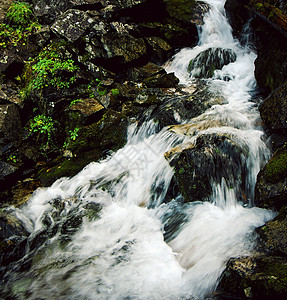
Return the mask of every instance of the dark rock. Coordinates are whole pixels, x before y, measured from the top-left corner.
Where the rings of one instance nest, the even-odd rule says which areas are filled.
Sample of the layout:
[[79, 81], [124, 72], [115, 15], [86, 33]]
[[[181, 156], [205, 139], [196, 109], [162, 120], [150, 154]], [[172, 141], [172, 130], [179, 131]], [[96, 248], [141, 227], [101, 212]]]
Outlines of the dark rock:
[[198, 82], [196, 87], [192, 90], [188, 90], [188, 93], [177, 91], [179, 92], [169, 94], [166, 92], [164, 96], [158, 97], [161, 104], [153, 110], [151, 117], [152, 118], [159, 123], [161, 127], [177, 124], [191, 119], [201, 114], [213, 105], [218, 104], [224, 104], [224, 99], [220, 96], [218, 96], [212, 93], [202, 86], [200, 82]]
[[283, 206], [287, 204], [287, 144], [281, 148], [277, 150], [271, 159], [260, 172], [257, 177], [257, 182], [255, 188], [255, 204], [260, 207], [279, 210]]
[[0, 180], [3, 179], [8, 176], [11, 175], [17, 171], [19, 169], [16, 166], [9, 164], [5, 162], [1, 162], [0, 160]]
[[267, 21], [258, 15], [252, 19], [251, 24], [254, 34], [255, 38], [254, 42], [258, 55], [255, 61], [255, 75], [257, 82], [258, 86], [264, 90], [267, 95], [281, 85], [287, 80], [287, 59], [286, 61], [287, 54], [286, 45], [287, 37], [275, 28]]
[[215, 48], [209, 48], [198, 55], [190, 62], [188, 67], [188, 71], [192, 73], [193, 77], [198, 78], [208, 78], [213, 77], [215, 70], [222, 70], [223, 66], [235, 61], [236, 59], [236, 55], [231, 49]]
[[73, 42], [77, 41], [93, 23], [94, 22], [92, 18], [86, 13], [82, 11], [74, 9], [69, 9], [56, 20], [51, 27], [52, 31], [53, 31], [59, 36], [67, 39], [68, 41]]
[[12, 142], [17, 144], [19, 142], [21, 130], [21, 126], [20, 115], [17, 107], [13, 104], [10, 104], [6, 105], [0, 105], [0, 146], [4, 146], [4, 145], [9, 143]]
[[2, 266], [8, 265], [10, 263], [18, 259], [25, 254], [25, 248], [23, 244], [26, 240], [29, 234], [24, 225], [13, 213], [5, 212], [0, 212], [0, 262]]
[[174, 169], [179, 189], [186, 202], [207, 200], [212, 196], [214, 184], [221, 184], [225, 178], [229, 189], [234, 189], [237, 195], [241, 196], [241, 200], [245, 202], [252, 195], [246, 195], [241, 191], [248, 191], [248, 183], [244, 180], [247, 169], [245, 158], [246, 156], [245, 150], [240, 148], [235, 141], [237, 138], [231, 135], [213, 133], [215, 134], [205, 134], [198, 137], [194, 145], [187, 146], [182, 149], [181, 147], [173, 149], [165, 154], [170, 164]]
[[233, 30], [233, 34], [237, 37], [242, 38], [241, 34], [243, 33], [244, 29], [245, 26], [251, 15], [251, 11], [249, 7], [248, 7], [250, 0], [227, 0], [225, 3], [225, 8], [228, 18]]
[[287, 81], [279, 87], [269, 95], [259, 107], [260, 114], [265, 126], [271, 133], [275, 133], [283, 135], [287, 135]]
[[278, 215], [274, 220], [268, 221], [265, 225], [261, 227], [256, 230], [260, 237], [260, 246], [264, 249], [268, 251], [268, 253], [272, 255], [287, 256], [287, 206], [283, 206]]
[[12, 83], [8, 84], [2, 84], [0, 88], [0, 103], [3, 104], [11, 103], [15, 104], [21, 108], [23, 108], [24, 104], [24, 99], [19, 96], [19, 93], [20, 91], [17, 85]]
[[50, 28], [49, 26], [43, 26], [35, 32], [28, 36], [28, 42], [31, 44], [37, 45], [38, 47], [42, 48], [48, 41], [51, 35]]
[[245, 297], [255, 299], [285, 299], [287, 294], [287, 259], [282, 257], [256, 256], [252, 257], [234, 258], [230, 259], [220, 281], [218, 288], [221, 291], [234, 296]]
[[0, 58], [0, 71], [1, 73], [5, 71], [13, 62], [18, 61], [19, 58], [17, 54], [16, 54], [14, 49], [6, 49], [1, 53]]

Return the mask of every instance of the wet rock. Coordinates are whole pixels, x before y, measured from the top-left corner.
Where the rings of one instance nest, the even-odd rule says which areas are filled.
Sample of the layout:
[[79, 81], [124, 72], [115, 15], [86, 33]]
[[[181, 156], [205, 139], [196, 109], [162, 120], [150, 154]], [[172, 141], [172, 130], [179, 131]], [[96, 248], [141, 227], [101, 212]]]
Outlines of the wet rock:
[[2, 266], [8, 265], [10, 263], [18, 259], [24, 255], [25, 249], [24, 245], [29, 234], [22, 221], [19, 220], [13, 213], [5, 212], [0, 212], [0, 262]]
[[188, 71], [196, 78], [209, 78], [213, 77], [215, 70], [222, 70], [223, 66], [235, 61], [236, 59], [236, 55], [231, 49], [215, 48], [210, 48], [197, 55], [194, 59], [189, 62]]
[[186, 121], [198, 116], [212, 106], [216, 104], [223, 104], [224, 100], [222, 97], [208, 91], [206, 87], [202, 87], [201, 83], [199, 81], [193, 89], [189, 89], [186, 94], [185, 91], [168, 94], [167, 92], [163, 97], [159, 97], [161, 104], [153, 110], [151, 117], [160, 124], [161, 127], [177, 124], [181, 123], [182, 121]]
[[266, 95], [284, 83], [287, 79], [287, 63], [286, 56], [287, 58], [286, 42], [287, 38], [286, 35], [279, 31], [266, 20], [257, 15], [251, 22], [251, 26], [254, 32], [255, 37], [254, 42], [257, 52], [257, 57], [255, 61], [255, 75], [258, 86], [265, 91]]
[[65, 13], [61, 15], [51, 27], [52, 31], [53, 31], [59, 36], [67, 39], [68, 41], [73, 42], [77, 41], [85, 32], [92, 24], [94, 22], [92, 18], [90, 18], [88, 14], [82, 11], [74, 9], [70, 9], [65, 12]]
[[267, 97], [264, 101], [259, 107], [260, 114], [263, 121], [268, 131], [272, 133], [277, 133], [282, 135], [286, 135], [287, 131], [287, 82], [279, 87]]
[[281, 207], [287, 204], [287, 144], [281, 148], [277, 150], [271, 159], [260, 172], [257, 177], [257, 182], [255, 188], [255, 204], [260, 207], [279, 210], [281, 209]]
[[165, 154], [166, 158], [174, 169], [179, 189], [186, 202], [209, 200], [213, 192], [213, 184], [222, 184], [225, 178], [229, 189], [234, 189], [242, 201], [246, 202], [246, 195], [241, 191], [248, 190], [247, 184], [243, 179], [246, 173], [247, 167], [244, 157], [244, 149], [241, 149], [236, 143], [236, 137], [229, 134], [204, 134], [198, 137], [196, 143], [192, 145], [176, 148]]
[[193, 0], [163, 0], [166, 4], [166, 9], [170, 16], [182, 21], [190, 21], [195, 23], [199, 25], [202, 25], [202, 15], [205, 10], [207, 6], [200, 2], [197, 5], [197, 2]]
[[283, 256], [287, 256], [287, 206], [281, 207], [281, 209], [277, 217], [256, 230], [260, 237], [260, 247], [272, 255]]
[[233, 296], [256, 299], [285, 299], [287, 292], [287, 259], [282, 257], [270, 257], [262, 255], [262, 256], [235, 258], [230, 259], [220, 281], [218, 288], [219, 290], [224, 292]]
[[20, 138], [21, 126], [20, 115], [16, 105], [12, 104], [7, 104], [9, 105], [0, 105], [0, 146], [3, 146], [11, 142], [16, 144], [18, 143]]
[[241, 35], [243, 33], [244, 27], [250, 17], [251, 13], [250, 9], [248, 7], [249, 2], [250, 4], [250, 0], [239, 0], [241, 1], [235, 0], [227, 0], [225, 3], [225, 8], [228, 18], [233, 30], [233, 34], [237, 37], [242, 38]]

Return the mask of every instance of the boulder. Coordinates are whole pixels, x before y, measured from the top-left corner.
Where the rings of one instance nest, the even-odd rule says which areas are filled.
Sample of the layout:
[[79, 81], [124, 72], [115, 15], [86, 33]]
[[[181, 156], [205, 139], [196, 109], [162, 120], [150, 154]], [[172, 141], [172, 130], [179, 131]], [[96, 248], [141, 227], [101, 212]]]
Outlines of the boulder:
[[261, 255], [250, 257], [234, 258], [230, 259], [219, 283], [218, 289], [228, 295], [232, 295], [232, 297], [239, 297], [257, 299], [285, 299], [287, 294], [287, 261], [286, 257], [277, 257]]
[[179, 124], [184, 121], [187, 121], [201, 114], [213, 105], [218, 104], [220, 105], [224, 103], [223, 97], [217, 95], [209, 91], [206, 87], [202, 86], [201, 82], [197, 82], [195, 87], [193, 89], [189, 89], [188, 92], [182, 91], [178, 88], [176, 93], [166, 94], [159, 98], [161, 104], [153, 110], [151, 117], [160, 124], [161, 127], [172, 125]]
[[248, 183], [244, 180], [247, 170], [245, 150], [236, 144], [236, 136], [229, 134], [212, 133], [210, 134], [203, 134], [198, 137], [195, 144], [187, 146], [175, 148], [165, 154], [165, 156], [174, 170], [180, 192], [184, 198], [186, 202], [209, 200], [213, 193], [213, 188], [214, 184], [221, 184], [225, 180], [229, 189], [234, 189], [236, 194], [240, 197], [242, 202], [246, 202], [250, 195], [245, 195], [243, 191], [248, 191]]
[[263, 226], [257, 229], [256, 230], [260, 237], [260, 247], [272, 255], [281, 256], [287, 256], [287, 206], [283, 206], [280, 211], [276, 218], [268, 222]]
[[276, 151], [271, 159], [259, 173], [257, 177], [257, 182], [255, 188], [255, 204], [260, 207], [272, 209], [280, 210], [282, 206], [287, 205], [287, 144]]
[[4, 147], [3, 146], [11, 142], [16, 144], [19, 142], [20, 138], [21, 128], [21, 124], [20, 115], [17, 107], [13, 104], [8, 104], [6, 105], [0, 105], [0, 146]]
[[266, 128], [270, 133], [275, 133], [285, 136], [287, 133], [287, 81], [280, 86], [269, 95], [259, 107], [260, 114]]
[[52, 31], [56, 33], [59, 37], [66, 38], [68, 41], [73, 42], [77, 41], [86, 31], [89, 27], [91, 27], [94, 21], [93, 20], [88, 14], [80, 10], [72, 9], [70, 9], [66, 11], [62, 15], [58, 17], [51, 27]]
[[103, 113], [104, 107], [101, 103], [100, 103], [94, 98], [89, 98], [85, 99], [79, 99], [79, 101], [74, 104], [71, 105], [68, 110], [73, 113], [73, 117], [76, 111], [78, 113], [81, 115], [77, 118], [81, 120], [81, 123], [86, 125], [90, 123], [90, 124], [94, 122], [99, 120]]
[[188, 70], [192, 75], [193, 77], [198, 78], [209, 78], [213, 77], [215, 70], [222, 70], [223, 66], [235, 61], [236, 59], [236, 55], [231, 49], [215, 48], [210, 48], [198, 54], [193, 60], [191, 60], [188, 66]]
[[9, 213], [4, 211], [5, 212], [0, 212], [0, 260], [1, 266], [5, 266], [21, 257], [25, 254], [25, 246], [26, 240], [29, 234], [22, 221], [17, 218], [13, 212]]
[[241, 34], [243, 33], [244, 29], [245, 26], [249, 19], [251, 15], [251, 11], [249, 7], [248, 7], [250, 0], [227, 0], [225, 3], [225, 8], [229, 22], [232, 27], [234, 35], [239, 38], [242, 38]]

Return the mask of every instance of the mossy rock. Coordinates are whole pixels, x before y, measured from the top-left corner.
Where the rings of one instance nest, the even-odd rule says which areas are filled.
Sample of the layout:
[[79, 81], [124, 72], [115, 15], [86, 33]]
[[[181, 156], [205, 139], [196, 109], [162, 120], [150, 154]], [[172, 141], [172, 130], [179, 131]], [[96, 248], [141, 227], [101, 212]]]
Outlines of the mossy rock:
[[38, 175], [43, 184], [47, 186], [57, 179], [64, 176], [73, 176], [79, 172], [82, 168], [92, 161], [96, 161], [107, 156], [110, 151], [115, 151], [122, 147], [125, 143], [128, 123], [127, 118], [123, 114], [110, 110], [108, 110], [99, 121], [90, 125], [80, 127], [76, 140], [70, 142], [69, 149], [72, 153], [72, 157], [68, 158], [63, 157], [59, 157], [39, 171]]
[[287, 206], [283, 206], [280, 211], [276, 218], [268, 222], [263, 226], [257, 229], [257, 231], [260, 236], [260, 243], [261, 247], [266, 250], [273, 255], [277, 255], [286, 256], [287, 254]]
[[192, 0], [163, 0], [166, 4], [166, 9], [170, 16], [176, 19], [180, 20], [188, 21], [192, 20], [193, 12], [194, 7], [195, 9], [196, 1]]
[[264, 169], [264, 174], [267, 182], [271, 183], [275, 183], [287, 177], [287, 145], [286, 143], [283, 147], [277, 150], [271, 159], [266, 165]]
[[286, 299], [287, 293], [287, 259], [282, 257], [262, 256], [257, 257], [252, 257], [234, 258], [229, 261], [220, 281], [218, 289], [223, 292], [238, 297], [249, 297], [255, 299]]
[[255, 202], [257, 206], [265, 208], [272, 209], [280, 210], [282, 206], [287, 205], [287, 145], [285, 144], [282, 148], [278, 149], [270, 160], [263, 169], [258, 175], [255, 190]]

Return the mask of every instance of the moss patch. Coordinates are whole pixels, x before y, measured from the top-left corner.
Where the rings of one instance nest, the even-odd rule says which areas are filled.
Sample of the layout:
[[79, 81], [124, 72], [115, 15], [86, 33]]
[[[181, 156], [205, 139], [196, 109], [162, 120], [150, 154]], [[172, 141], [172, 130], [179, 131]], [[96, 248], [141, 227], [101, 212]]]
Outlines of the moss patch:
[[287, 177], [287, 145], [285, 145], [285, 146], [276, 151], [274, 155], [268, 163], [267, 163], [265, 167], [265, 171], [266, 181], [271, 183], [275, 183]]

